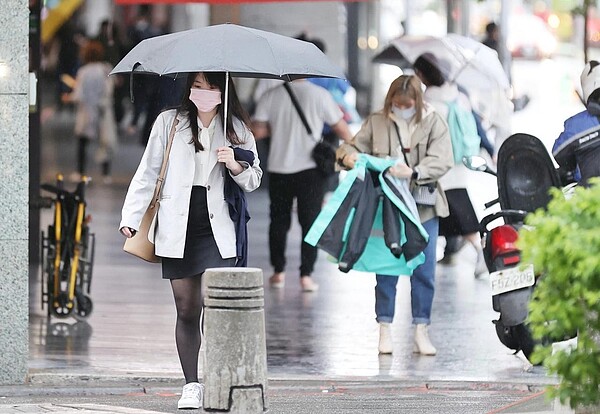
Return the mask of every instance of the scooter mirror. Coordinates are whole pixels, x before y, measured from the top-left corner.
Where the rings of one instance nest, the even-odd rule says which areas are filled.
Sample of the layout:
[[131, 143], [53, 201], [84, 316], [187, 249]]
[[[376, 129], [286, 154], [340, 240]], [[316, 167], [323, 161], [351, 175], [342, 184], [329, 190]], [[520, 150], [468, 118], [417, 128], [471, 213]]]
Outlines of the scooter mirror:
[[463, 164], [468, 168], [471, 170], [476, 171], [486, 171], [488, 166], [486, 161], [484, 157], [478, 156], [466, 156], [464, 157], [463, 158]]

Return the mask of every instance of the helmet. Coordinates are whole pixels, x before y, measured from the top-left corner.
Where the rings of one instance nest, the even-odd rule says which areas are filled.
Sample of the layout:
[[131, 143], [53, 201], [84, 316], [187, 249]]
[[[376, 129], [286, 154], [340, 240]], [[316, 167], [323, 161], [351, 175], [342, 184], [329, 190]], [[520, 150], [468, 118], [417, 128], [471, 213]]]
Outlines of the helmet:
[[587, 105], [589, 97], [596, 89], [600, 88], [600, 62], [593, 60], [586, 64], [582, 72], [580, 79], [583, 93], [584, 103]]

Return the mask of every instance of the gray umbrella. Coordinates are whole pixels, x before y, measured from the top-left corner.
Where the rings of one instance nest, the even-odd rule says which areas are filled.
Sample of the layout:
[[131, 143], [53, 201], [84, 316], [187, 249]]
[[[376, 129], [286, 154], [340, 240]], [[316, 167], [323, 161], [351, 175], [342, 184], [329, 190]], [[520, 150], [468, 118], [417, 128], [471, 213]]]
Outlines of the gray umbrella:
[[232, 76], [280, 79], [289, 81], [300, 78], [313, 77], [333, 77], [345, 79], [343, 71], [333, 63], [312, 43], [299, 40], [269, 32], [232, 24], [221, 24], [154, 37], [142, 41], [136, 46], [116, 65], [111, 74], [129, 72], [164, 75], [185, 72], [229, 72]]

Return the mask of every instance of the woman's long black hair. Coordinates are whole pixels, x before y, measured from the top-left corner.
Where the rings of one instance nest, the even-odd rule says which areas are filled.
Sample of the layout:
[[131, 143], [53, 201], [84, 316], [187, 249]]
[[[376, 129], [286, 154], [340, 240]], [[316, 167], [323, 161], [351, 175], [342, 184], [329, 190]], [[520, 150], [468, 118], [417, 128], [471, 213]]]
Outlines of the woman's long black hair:
[[[250, 119], [248, 114], [241, 104], [236, 92], [235, 85], [229, 75], [229, 88], [228, 113], [226, 125], [227, 140], [232, 144], [238, 145], [243, 143], [236, 133], [233, 126], [233, 117], [240, 119], [248, 128], [250, 124]], [[181, 105], [182, 112], [187, 112], [192, 132], [192, 139], [196, 152], [204, 150], [199, 140], [199, 129], [197, 117], [198, 113], [196, 106], [189, 98], [191, 88], [199, 72], [189, 73]], [[223, 106], [225, 103], [225, 72], [203, 72], [205, 79], [211, 86], [219, 88], [221, 92], [221, 103], [218, 110], [218, 114], [223, 124], [224, 118]]]

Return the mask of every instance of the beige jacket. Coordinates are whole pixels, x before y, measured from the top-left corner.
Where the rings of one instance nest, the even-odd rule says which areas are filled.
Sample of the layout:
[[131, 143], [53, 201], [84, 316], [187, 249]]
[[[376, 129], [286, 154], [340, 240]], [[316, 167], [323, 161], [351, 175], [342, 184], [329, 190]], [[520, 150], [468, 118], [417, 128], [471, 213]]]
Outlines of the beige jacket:
[[[448, 204], [446, 198], [438, 180], [453, 166], [453, 156], [450, 135], [445, 121], [430, 105], [426, 105], [421, 122], [417, 124], [410, 138], [410, 153], [407, 154], [410, 167], [417, 171], [419, 176], [411, 185], [436, 182], [439, 194], [435, 206], [431, 207], [418, 205], [421, 223], [436, 216], [445, 217], [449, 215]], [[336, 154], [337, 159], [341, 161], [344, 156], [357, 152], [364, 153], [384, 158], [397, 156], [395, 152], [399, 144], [399, 137], [393, 120], [382, 112], [376, 112], [369, 116], [364, 122], [360, 130], [354, 137], [351, 143], [345, 143], [340, 146]]]

